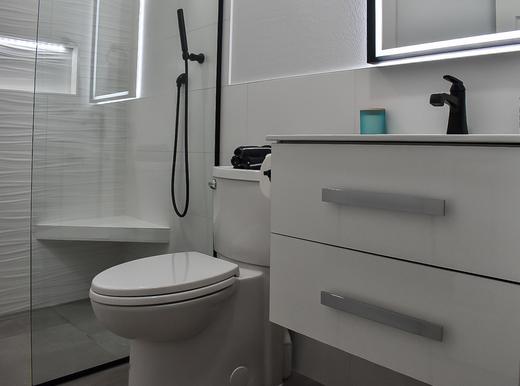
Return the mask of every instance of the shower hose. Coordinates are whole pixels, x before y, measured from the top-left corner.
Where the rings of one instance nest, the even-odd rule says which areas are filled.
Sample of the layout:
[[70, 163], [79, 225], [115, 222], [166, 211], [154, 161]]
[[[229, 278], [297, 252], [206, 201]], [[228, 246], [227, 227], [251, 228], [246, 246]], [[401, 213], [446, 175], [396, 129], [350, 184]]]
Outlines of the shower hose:
[[[172, 202], [175, 213], [182, 218], [186, 216], [189, 206], [190, 181], [189, 170], [188, 147], [188, 116], [189, 112], [188, 91], [188, 61], [186, 58], [185, 63], [185, 72], [178, 77], [176, 81], [177, 85], [177, 98], [176, 107], [175, 130], [173, 157], [172, 166], [171, 189]], [[179, 209], [175, 191], [175, 185], [177, 161], [178, 145], [180, 114], [180, 109], [181, 91], [184, 84], [184, 155], [185, 177], [185, 201], [183, 209]]]

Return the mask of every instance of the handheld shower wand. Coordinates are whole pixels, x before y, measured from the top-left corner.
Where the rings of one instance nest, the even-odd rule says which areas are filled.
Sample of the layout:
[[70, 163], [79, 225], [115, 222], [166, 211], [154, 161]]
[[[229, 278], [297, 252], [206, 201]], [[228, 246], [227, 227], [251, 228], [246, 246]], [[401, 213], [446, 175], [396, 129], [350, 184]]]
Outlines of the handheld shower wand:
[[[171, 194], [173, 207], [176, 214], [180, 217], [185, 217], [188, 211], [189, 205], [190, 185], [188, 149], [188, 131], [189, 125], [188, 118], [189, 114], [188, 87], [189, 61], [196, 61], [203, 64], [205, 58], [204, 54], [189, 54], [186, 31], [183, 9], [178, 9], [177, 12], [180, 38], [181, 42], [182, 55], [185, 65], [185, 72], [179, 75], [176, 80], [177, 92], [174, 147], [172, 167], [171, 188]], [[177, 158], [178, 139], [180, 115], [180, 108], [181, 90], [184, 85], [184, 145], [185, 187], [185, 203], [184, 207], [181, 211], [178, 206], [175, 191], [175, 185]]]
[[196, 61], [201, 64], [204, 62], [205, 58], [204, 54], [201, 53], [197, 54], [189, 53], [186, 31], [184, 15], [183, 9], [178, 9], [177, 12], [178, 21], [180, 38], [181, 42], [182, 56], [184, 60]]

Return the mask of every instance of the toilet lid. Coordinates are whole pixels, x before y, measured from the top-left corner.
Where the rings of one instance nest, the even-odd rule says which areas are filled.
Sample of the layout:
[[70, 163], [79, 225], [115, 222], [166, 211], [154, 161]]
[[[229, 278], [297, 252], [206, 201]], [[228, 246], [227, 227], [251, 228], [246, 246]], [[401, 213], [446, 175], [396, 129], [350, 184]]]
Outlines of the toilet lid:
[[239, 270], [237, 265], [229, 262], [196, 252], [184, 252], [150, 257], [136, 260], [113, 267], [97, 275], [92, 282], [91, 291], [101, 295], [122, 297], [127, 296], [147, 296], [171, 294], [195, 289], [212, 285], [238, 275]]

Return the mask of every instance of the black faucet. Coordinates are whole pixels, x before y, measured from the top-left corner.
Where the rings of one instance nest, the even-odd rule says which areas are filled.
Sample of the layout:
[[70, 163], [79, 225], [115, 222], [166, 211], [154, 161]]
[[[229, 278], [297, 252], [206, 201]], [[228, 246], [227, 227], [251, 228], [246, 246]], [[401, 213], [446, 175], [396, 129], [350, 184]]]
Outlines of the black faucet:
[[468, 134], [466, 111], [466, 89], [462, 81], [450, 75], [446, 75], [442, 78], [452, 83], [450, 94], [442, 93], [436, 94], [432, 94], [430, 98], [430, 104], [437, 107], [441, 107], [447, 104], [450, 106], [450, 111], [447, 134]]

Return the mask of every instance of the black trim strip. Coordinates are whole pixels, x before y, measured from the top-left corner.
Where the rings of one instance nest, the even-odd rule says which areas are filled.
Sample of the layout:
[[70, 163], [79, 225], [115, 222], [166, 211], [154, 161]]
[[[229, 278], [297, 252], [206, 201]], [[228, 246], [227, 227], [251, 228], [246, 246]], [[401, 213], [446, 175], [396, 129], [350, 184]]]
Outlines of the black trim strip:
[[62, 384], [68, 382], [90, 375], [120, 366], [124, 364], [129, 363], [129, 357], [125, 357], [120, 359], [97, 366], [68, 375], [49, 381], [35, 385], [36, 386], [53, 386]]
[[341, 141], [324, 141], [302, 140], [279, 140], [277, 141], [272, 141], [276, 144], [317, 144], [340, 145], [380, 145], [389, 146], [393, 145], [404, 146], [410, 145], [417, 146], [453, 146], [476, 147], [504, 147], [511, 148], [520, 147], [520, 143], [485, 142], [445, 142], [437, 141], [439, 142], [431, 141], [424, 142], [418, 141]]
[[[224, 0], [219, 0], [218, 21], [217, 57], [217, 63], [216, 94], [215, 118], [214, 153], [214, 166], [220, 166], [221, 160], [221, 154], [220, 150], [221, 144], [221, 113], [222, 91], [222, 74], [223, 68], [222, 64], [223, 58], [223, 38], [224, 40], [223, 32], [224, 20], [225, 4]], [[213, 256], [217, 258], [217, 253], [215, 249], [213, 249]]]
[[371, 64], [379, 63], [379, 61], [376, 55], [376, 46], [375, 35], [376, 33], [375, 0], [367, 0], [367, 62]]
[[323, 242], [301, 238], [296, 236], [292, 236], [275, 232], [271, 232], [272, 235], [280, 236], [302, 241], [304, 241], [322, 245], [365, 254], [401, 262], [409, 263], [435, 269], [447, 271], [481, 278], [516, 285], [520, 285], [520, 282], [515, 281], [496, 277], [454, 269], [446, 267], [429, 264], [397, 257], [380, 254], [363, 250], [341, 246]]
[[217, 55], [217, 66], [216, 70], [217, 74], [216, 83], [216, 95], [215, 118], [215, 133], [214, 156], [214, 166], [220, 166], [221, 125], [221, 108], [222, 86], [222, 75], [223, 67], [222, 69], [223, 49], [223, 35], [224, 13], [224, 0], [219, 0], [218, 23]]

